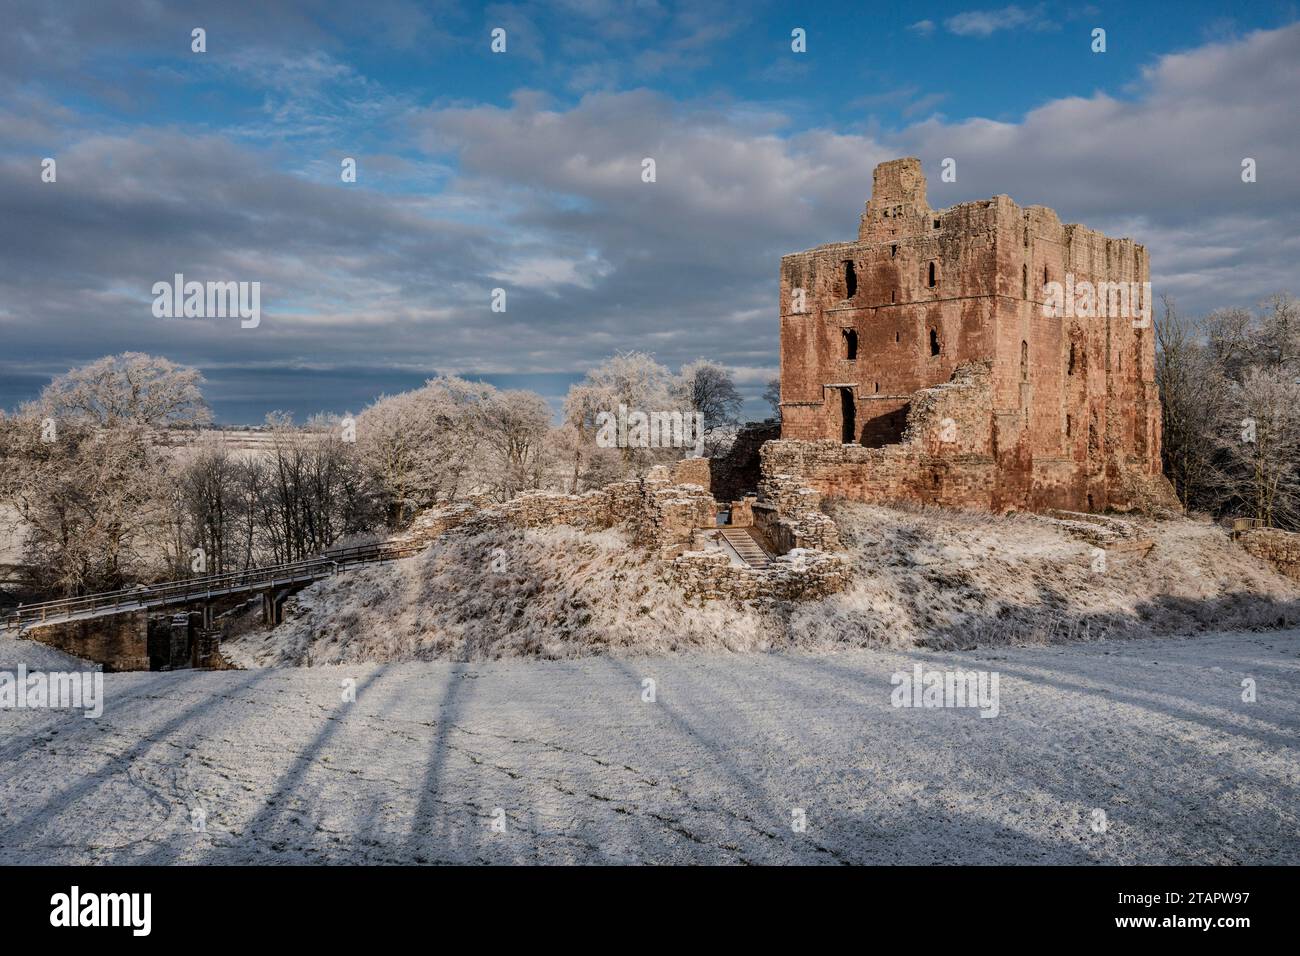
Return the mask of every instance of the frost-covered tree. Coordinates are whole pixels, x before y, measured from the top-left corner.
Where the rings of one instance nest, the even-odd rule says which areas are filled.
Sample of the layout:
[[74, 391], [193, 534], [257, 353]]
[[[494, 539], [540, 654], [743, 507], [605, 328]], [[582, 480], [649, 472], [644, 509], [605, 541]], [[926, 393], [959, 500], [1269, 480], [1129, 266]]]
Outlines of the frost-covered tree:
[[1237, 511], [1262, 521], [1268, 526], [1295, 527], [1300, 521], [1300, 387], [1292, 374], [1281, 369], [1251, 369], [1246, 373], [1243, 381], [1230, 389], [1230, 417], [1221, 447], [1228, 462], [1226, 489], [1240, 506]]
[[491, 485], [493, 498], [506, 501], [523, 491], [540, 488], [548, 459], [546, 440], [549, 436], [553, 416], [550, 408], [541, 396], [525, 390], [490, 391], [475, 405], [474, 428], [484, 444], [489, 466], [487, 484]]
[[36, 403], [39, 414], [59, 420], [83, 422], [105, 428], [131, 427], [162, 428], [178, 425], [197, 426], [211, 421], [211, 414], [201, 392], [203, 378], [197, 369], [177, 364], [165, 358], [134, 352], [127, 352], [114, 356], [107, 356], [56, 377], [45, 387]]
[[1166, 296], [1163, 300], [1163, 316], [1155, 324], [1156, 345], [1155, 376], [1161, 400], [1163, 425], [1162, 457], [1165, 472], [1184, 508], [1212, 512], [1224, 504], [1225, 482], [1220, 453], [1222, 436], [1228, 432], [1230, 382], [1215, 354], [1214, 347], [1202, 341], [1202, 325], [1180, 314], [1173, 300]]

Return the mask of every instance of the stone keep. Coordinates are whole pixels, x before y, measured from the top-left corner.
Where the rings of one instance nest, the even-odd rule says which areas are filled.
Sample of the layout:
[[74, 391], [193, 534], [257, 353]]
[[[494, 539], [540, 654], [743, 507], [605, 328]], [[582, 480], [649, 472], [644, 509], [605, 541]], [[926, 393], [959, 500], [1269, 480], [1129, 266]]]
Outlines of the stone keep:
[[[822, 494], [872, 501], [912, 501], [966, 508], [1120, 510], [1174, 503], [1160, 466], [1160, 407], [1155, 383], [1148, 258], [1145, 248], [1127, 239], [1112, 239], [1080, 225], [1061, 223], [1053, 210], [1040, 206], [1020, 207], [1006, 195], [932, 211], [919, 159], [904, 158], [877, 165], [856, 241], [825, 245], [782, 258], [780, 296], [782, 440], [763, 447], [763, 476], [796, 475]], [[1071, 314], [1044, 315], [1053, 288], [1080, 291]]]

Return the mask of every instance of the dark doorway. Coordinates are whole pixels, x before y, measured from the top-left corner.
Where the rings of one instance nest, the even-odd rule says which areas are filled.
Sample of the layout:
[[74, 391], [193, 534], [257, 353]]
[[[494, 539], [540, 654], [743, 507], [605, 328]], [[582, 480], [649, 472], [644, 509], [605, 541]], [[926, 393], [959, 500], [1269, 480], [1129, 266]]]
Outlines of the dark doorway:
[[848, 388], [840, 388], [841, 406], [842, 432], [842, 442], [848, 444], [856, 441], [856, 415], [852, 389]]

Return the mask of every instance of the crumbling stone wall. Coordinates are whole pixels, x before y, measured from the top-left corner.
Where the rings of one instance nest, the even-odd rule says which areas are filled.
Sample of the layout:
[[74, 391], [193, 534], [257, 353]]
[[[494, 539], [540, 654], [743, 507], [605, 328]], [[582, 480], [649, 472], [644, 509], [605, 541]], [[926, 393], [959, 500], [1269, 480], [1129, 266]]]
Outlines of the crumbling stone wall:
[[839, 548], [836, 524], [819, 510], [822, 496], [790, 479], [770, 482], [774, 500], [746, 498], [733, 511], [733, 524], [754, 527], [777, 558], [764, 570], [735, 564], [721, 551], [691, 551], [697, 530], [716, 527], [717, 502], [704, 486], [677, 481], [685, 476], [708, 480], [707, 460], [690, 458], [671, 467], [654, 466], [643, 479], [628, 479], [577, 496], [535, 491], [484, 509], [460, 504], [420, 515], [402, 541], [430, 540], [456, 529], [475, 530], [504, 527], [531, 528], [566, 525], [590, 531], [619, 527], [627, 531], [633, 541], [661, 559], [672, 562], [674, 578], [692, 595], [746, 600], [762, 597], [789, 598], [817, 596], [842, 587], [849, 571], [845, 560], [829, 553]]
[[668, 479], [673, 484], [689, 484], [698, 486], [709, 492], [713, 492], [713, 482], [711, 473], [712, 465], [712, 459], [701, 457], [692, 457], [673, 462], [668, 471]]
[[[529, 491], [506, 502], [484, 508], [461, 504], [430, 510], [417, 517], [411, 528], [399, 541], [427, 541], [458, 528], [536, 528], [563, 525], [589, 531], [623, 527], [637, 544], [669, 558], [689, 546], [694, 529], [716, 525], [716, 503], [706, 489], [698, 485], [674, 483], [673, 472], [664, 466], [655, 466], [644, 479], [627, 479], [576, 496], [542, 491]], [[687, 460], [704, 463], [703, 469], [697, 464], [688, 464], [679, 473], [707, 479], [707, 459]]]
[[815, 489], [807, 486], [802, 479], [786, 474], [775, 474], [764, 480], [760, 497], [752, 505], [753, 526], [770, 552], [782, 554], [798, 549], [833, 551], [839, 549], [838, 530], [833, 521], [821, 511], [822, 495]]
[[818, 598], [843, 589], [850, 579], [850, 569], [847, 561], [840, 555], [811, 551], [796, 551], [776, 557], [767, 568], [759, 569], [733, 564], [724, 553], [717, 551], [697, 551], [679, 555], [671, 565], [673, 579], [688, 596], [696, 598], [741, 601], [764, 600], [805, 600]]
[[1243, 531], [1234, 535], [1247, 552], [1269, 562], [1282, 574], [1296, 581], [1300, 581], [1300, 534], [1264, 528]]
[[[782, 444], [809, 442], [819, 446], [802, 453], [787, 449], [772, 456], [818, 465], [809, 483], [825, 492], [868, 501], [917, 501], [989, 509], [1122, 509], [1176, 504], [1160, 469], [1160, 406], [1154, 379], [1154, 344], [1149, 318], [1149, 259], [1143, 246], [1060, 221], [1052, 210], [1038, 206], [1022, 208], [1005, 195], [937, 211], [929, 208], [920, 161], [910, 157], [878, 165], [856, 241], [832, 244], [784, 257], [781, 268], [781, 346]], [[1095, 317], [1046, 317], [1042, 308], [1050, 283], [1124, 283], [1124, 314]]]

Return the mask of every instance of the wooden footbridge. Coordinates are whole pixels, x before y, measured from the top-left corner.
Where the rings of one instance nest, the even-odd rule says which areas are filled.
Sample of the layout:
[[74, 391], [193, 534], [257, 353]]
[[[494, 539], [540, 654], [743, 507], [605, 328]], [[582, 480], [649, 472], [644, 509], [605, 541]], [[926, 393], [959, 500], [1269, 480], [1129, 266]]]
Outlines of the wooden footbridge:
[[358, 566], [407, 557], [423, 549], [424, 543], [384, 543], [326, 552], [319, 556], [299, 561], [232, 572], [191, 578], [18, 606], [0, 616], [0, 630], [22, 634], [33, 628], [106, 617], [141, 611], [201, 604], [208, 619], [213, 601], [223, 598], [263, 594], [264, 601], [285, 590], [292, 590]]

